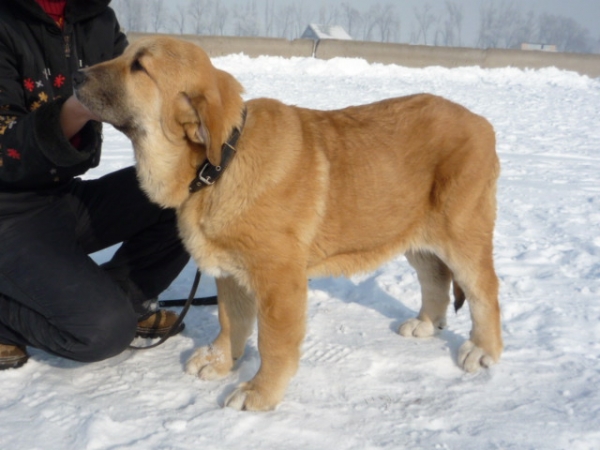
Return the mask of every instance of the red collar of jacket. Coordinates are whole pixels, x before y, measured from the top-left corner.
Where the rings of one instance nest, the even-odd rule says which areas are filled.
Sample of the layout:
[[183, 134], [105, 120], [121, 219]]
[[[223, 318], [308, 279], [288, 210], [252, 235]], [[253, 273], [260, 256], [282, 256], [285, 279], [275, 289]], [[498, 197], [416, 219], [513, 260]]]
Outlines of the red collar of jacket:
[[56, 23], [61, 29], [64, 28], [65, 16], [65, 9], [67, 1], [65, 0], [35, 0], [42, 8]]
[[[40, 20], [46, 23], [54, 23], [54, 20], [45, 12], [38, 0], [0, 0], [0, 19], [10, 18], [16, 16], [30, 24], [32, 20]], [[104, 12], [108, 7], [111, 0], [66, 0], [66, 6], [64, 10], [65, 22], [74, 24], [74, 23], [90, 19]]]

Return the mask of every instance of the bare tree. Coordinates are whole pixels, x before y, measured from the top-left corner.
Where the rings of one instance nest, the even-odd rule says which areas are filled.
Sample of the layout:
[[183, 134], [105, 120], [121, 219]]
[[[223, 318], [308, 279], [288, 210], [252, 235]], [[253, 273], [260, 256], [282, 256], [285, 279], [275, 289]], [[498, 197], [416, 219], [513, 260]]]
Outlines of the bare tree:
[[539, 38], [541, 43], [554, 44], [562, 51], [569, 52], [582, 52], [586, 53], [593, 51], [593, 40], [588, 29], [583, 27], [571, 18], [561, 16], [546, 14], [542, 14], [539, 19]]
[[441, 23], [441, 29], [435, 33], [439, 40], [438, 43], [447, 46], [462, 46], [462, 28], [464, 16], [463, 9], [463, 5], [459, 5], [454, 2], [446, 1], [445, 6], [446, 14], [445, 18]]
[[[500, 23], [499, 29], [502, 36], [500, 40], [501, 43], [504, 48], [519, 48], [521, 43], [528, 40], [527, 36], [528, 26], [530, 30], [533, 25], [533, 15], [528, 15], [524, 16], [522, 11], [517, 8], [514, 3], [510, 2], [501, 10]], [[527, 24], [528, 17], [531, 23]]]
[[521, 12], [512, 1], [509, 2], [503, 1], [499, 3], [488, 0], [487, 4], [482, 5], [480, 12], [480, 27], [477, 42], [477, 46], [481, 48], [508, 48], [517, 46], [520, 39], [523, 39], [523, 33], [525, 29], [524, 20]]
[[294, 10], [293, 6], [289, 5], [281, 5], [276, 14], [276, 24], [278, 29], [277, 33], [278, 37], [287, 38], [289, 39], [292, 38], [292, 26], [294, 14]]
[[319, 23], [326, 25], [339, 25], [340, 18], [341, 16], [340, 9], [337, 5], [333, 6], [323, 4], [319, 10]]
[[163, 0], [150, 0], [148, 7], [150, 21], [151, 23], [150, 30], [156, 33], [163, 29], [166, 22], [165, 10], [164, 6], [165, 4]]
[[112, 5], [119, 17], [120, 23], [126, 30], [131, 31], [143, 32], [146, 31], [146, 8], [147, 4], [142, 0], [118, 0]]
[[211, 10], [212, 0], [192, 0], [188, 3], [187, 10], [190, 21], [191, 19], [192, 32], [197, 35], [207, 34], [211, 20], [210, 14], [208, 12]]
[[491, 1], [486, 4], [481, 6], [480, 13], [480, 22], [477, 42], [477, 46], [481, 48], [492, 48], [497, 46], [497, 34], [495, 29], [496, 25], [496, 9], [493, 3]]
[[275, 17], [274, 0], [265, 0], [264, 17], [264, 32], [266, 36], [272, 36], [274, 32], [275, 27], [274, 25]]
[[377, 21], [381, 42], [392, 42], [398, 40], [400, 29], [400, 18], [396, 11], [396, 7], [392, 4], [388, 3], [382, 8], [381, 13]]
[[362, 26], [363, 20], [359, 11], [352, 7], [347, 3], [341, 3], [340, 8], [341, 9], [340, 18], [342, 24], [349, 35], [356, 38], [359, 34], [359, 30]]
[[298, 2], [294, 4], [292, 11], [292, 15], [293, 19], [292, 24], [292, 39], [299, 38], [305, 29], [307, 25], [311, 22], [311, 18], [314, 16], [311, 10], [306, 7], [306, 3], [302, 2]]
[[451, 23], [456, 32], [456, 40], [452, 43], [459, 46], [463, 45], [462, 44], [462, 35], [464, 16], [464, 9], [462, 3], [461, 5], [451, 2], [447, 2], [446, 7], [448, 11]]
[[558, 15], [542, 14], [537, 21], [537, 33], [535, 14], [531, 11], [525, 14], [512, 2], [503, 1], [499, 3], [490, 0], [482, 7], [481, 14], [480, 29], [477, 43], [477, 47], [488, 48], [519, 48], [522, 43], [536, 40], [544, 44], [555, 44], [559, 50], [569, 52], [591, 52], [593, 45], [589, 31], [572, 19]]
[[260, 28], [258, 16], [258, 10], [256, 0], [248, 0], [244, 9], [240, 7], [234, 11], [234, 17], [235, 23], [234, 27], [236, 36], [258, 36], [260, 33]]
[[185, 33], [186, 24], [186, 20], [188, 16], [187, 7], [181, 4], [178, 4], [175, 13], [170, 16], [170, 21], [174, 24], [175, 30], [181, 34]]
[[366, 13], [363, 14], [363, 18], [362, 25], [363, 23], [362, 40], [369, 41], [373, 40], [373, 36], [377, 25], [377, 20], [381, 13], [381, 8], [379, 4], [374, 5], [370, 6]]
[[415, 43], [419, 43], [422, 39], [422, 43], [426, 45], [428, 44], [428, 37], [431, 27], [436, 23], [437, 17], [433, 12], [430, 4], [426, 3], [421, 7], [423, 8], [414, 10], [415, 17], [417, 24], [417, 32], [415, 38]]
[[209, 27], [210, 34], [217, 35], [224, 35], [228, 21], [229, 15], [229, 10], [227, 7], [221, 6], [220, 1], [216, 1], [213, 5], [213, 9], [212, 20]]
[[521, 47], [521, 44], [536, 40], [536, 17], [532, 10], [522, 15], [516, 16], [514, 22], [510, 28], [506, 42], [506, 48], [513, 48], [517, 49]]

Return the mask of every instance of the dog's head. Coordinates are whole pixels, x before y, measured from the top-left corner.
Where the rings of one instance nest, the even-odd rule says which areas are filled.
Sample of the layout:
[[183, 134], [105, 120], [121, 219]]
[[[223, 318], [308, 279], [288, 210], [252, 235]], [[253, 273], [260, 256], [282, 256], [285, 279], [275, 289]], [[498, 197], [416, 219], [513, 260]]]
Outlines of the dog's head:
[[241, 95], [243, 88], [231, 75], [214, 67], [206, 53], [198, 46], [190, 42], [168, 37], [151, 37], [138, 40], [131, 44], [122, 55], [112, 60], [82, 70], [75, 79], [77, 98], [102, 120], [111, 124], [124, 133], [133, 141], [137, 159], [150, 147], [153, 152], [168, 152], [185, 145], [196, 153], [200, 161], [206, 156], [213, 165], [219, 165], [221, 158], [221, 147], [235, 127], [239, 125], [243, 103]]

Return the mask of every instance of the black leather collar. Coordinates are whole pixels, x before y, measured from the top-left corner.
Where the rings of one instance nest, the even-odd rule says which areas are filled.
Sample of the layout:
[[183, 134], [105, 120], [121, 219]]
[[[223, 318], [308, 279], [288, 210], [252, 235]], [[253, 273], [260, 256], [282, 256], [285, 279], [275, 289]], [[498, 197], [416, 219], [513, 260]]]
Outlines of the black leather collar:
[[222, 146], [222, 151], [221, 162], [219, 166], [212, 165], [207, 159], [198, 169], [196, 177], [192, 181], [189, 186], [189, 192], [194, 193], [205, 187], [213, 185], [220, 177], [230, 162], [236, 151], [235, 147], [245, 124], [246, 116], [246, 108], [244, 108], [242, 115], [242, 123], [240, 127], [234, 129], [229, 138]]

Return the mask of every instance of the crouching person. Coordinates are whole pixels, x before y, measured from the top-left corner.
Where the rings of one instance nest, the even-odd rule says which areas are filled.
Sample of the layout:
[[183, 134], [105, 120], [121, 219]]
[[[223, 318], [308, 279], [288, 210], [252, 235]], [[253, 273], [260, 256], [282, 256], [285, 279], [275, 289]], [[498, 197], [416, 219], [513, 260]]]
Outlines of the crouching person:
[[[151, 203], [139, 188], [134, 168], [126, 168], [91, 181], [77, 178], [100, 163], [101, 124], [72, 94], [72, 76], [79, 68], [113, 58], [124, 50], [127, 41], [107, 0], [0, 0], [0, 369], [19, 367], [28, 360], [27, 345], [74, 360], [88, 362], [109, 358], [124, 350], [135, 336], [161, 337], [178, 318], [174, 312], [151, 309], [152, 302], [175, 278], [190, 259], [179, 239], [173, 211], [162, 209]], [[101, 265], [96, 264], [88, 255], [116, 244], [120, 244], [111, 260]]]

